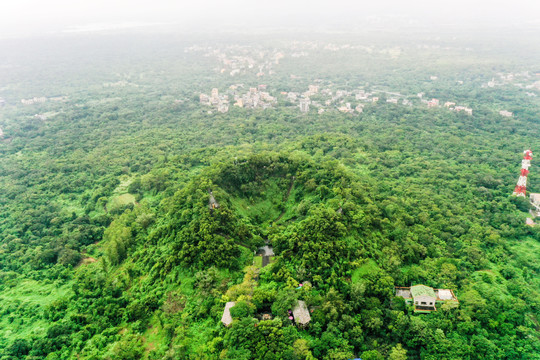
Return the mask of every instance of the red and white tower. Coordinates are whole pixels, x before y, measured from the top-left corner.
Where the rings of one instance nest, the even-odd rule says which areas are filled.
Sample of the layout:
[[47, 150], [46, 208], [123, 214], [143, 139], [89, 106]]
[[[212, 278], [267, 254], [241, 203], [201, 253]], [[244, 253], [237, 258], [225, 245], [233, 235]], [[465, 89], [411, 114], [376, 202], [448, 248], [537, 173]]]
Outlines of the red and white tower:
[[529, 168], [531, 164], [532, 156], [532, 150], [524, 150], [524, 157], [522, 161], [522, 166], [520, 176], [518, 180], [517, 184], [513, 193], [513, 195], [525, 197], [526, 196], [526, 192], [527, 176], [529, 172]]

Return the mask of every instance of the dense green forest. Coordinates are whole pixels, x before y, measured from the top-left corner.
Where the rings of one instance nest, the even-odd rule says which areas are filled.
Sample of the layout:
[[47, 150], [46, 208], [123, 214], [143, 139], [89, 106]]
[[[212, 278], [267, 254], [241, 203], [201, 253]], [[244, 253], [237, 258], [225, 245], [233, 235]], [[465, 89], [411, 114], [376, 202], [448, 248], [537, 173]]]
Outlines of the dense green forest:
[[[43, 40], [2, 40], [0, 58], [0, 219], [0, 359], [364, 359], [540, 359], [540, 227], [524, 225], [530, 209], [529, 201], [512, 196], [525, 148], [540, 153], [540, 71], [537, 61], [540, 51], [533, 34], [519, 41], [482, 34], [474, 41], [463, 35], [439, 38], [419, 34], [414, 39], [385, 33], [364, 35], [228, 36], [218, 37], [167, 35], [71, 35]], [[282, 92], [303, 92], [314, 82], [333, 91], [362, 89], [379, 95], [379, 101], [366, 103], [361, 113], [344, 113], [336, 110], [300, 112], [297, 105], [278, 95]], [[224, 114], [199, 104], [199, 95], [217, 87], [223, 94], [234, 83], [249, 88], [265, 83], [278, 104], [265, 110], [234, 107]], [[430, 314], [416, 314], [393, 289], [416, 284], [453, 289], [459, 301], [459, 307], [443, 306]], [[232, 76], [215, 52], [231, 57], [243, 55], [262, 63], [268, 54], [283, 53], [283, 58], [261, 77], [255, 66]], [[312, 320], [305, 329], [294, 325], [288, 314], [298, 299], [307, 302]], [[417, 94], [472, 107], [472, 115], [422, 103]], [[537, 160], [533, 156], [528, 190], [540, 193]], [[268, 243], [276, 254], [265, 267], [256, 249]], [[227, 328], [220, 322], [226, 302], [234, 301], [232, 324]], [[385, 102], [397, 92], [409, 105]], [[24, 104], [21, 100], [42, 97], [47, 101]], [[511, 117], [500, 116], [501, 109], [513, 112]]]

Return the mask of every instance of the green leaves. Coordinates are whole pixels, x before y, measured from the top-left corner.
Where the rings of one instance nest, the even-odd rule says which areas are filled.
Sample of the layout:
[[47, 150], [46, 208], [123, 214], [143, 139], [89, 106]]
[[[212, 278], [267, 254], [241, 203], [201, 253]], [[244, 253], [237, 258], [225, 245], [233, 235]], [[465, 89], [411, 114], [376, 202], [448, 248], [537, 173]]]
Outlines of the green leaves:
[[335, 210], [319, 206], [311, 211], [306, 219], [288, 228], [285, 234], [276, 236], [274, 240], [276, 247], [282, 254], [286, 258], [290, 261], [309, 270], [307, 275], [311, 280], [316, 276], [329, 276], [332, 269], [343, 270], [340, 266], [347, 263], [351, 254], [348, 250], [347, 244], [344, 239], [347, 232], [344, 224], [340, 222], [340, 217]]

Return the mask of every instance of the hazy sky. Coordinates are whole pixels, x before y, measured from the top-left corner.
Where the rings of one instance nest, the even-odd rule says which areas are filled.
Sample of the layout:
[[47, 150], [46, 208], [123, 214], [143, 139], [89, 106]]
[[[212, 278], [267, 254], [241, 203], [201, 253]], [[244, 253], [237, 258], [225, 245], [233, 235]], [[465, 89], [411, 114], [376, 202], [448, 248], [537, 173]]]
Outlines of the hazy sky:
[[432, 0], [333, 0], [329, 1], [313, 0], [190, 0], [0, 0], [0, 36], [57, 31], [89, 29], [96, 29], [96, 23], [102, 28], [113, 26], [122, 27], [168, 23], [195, 30], [210, 30], [225, 26], [296, 27], [328, 27], [339, 25], [360, 26], [367, 17], [373, 23], [379, 18], [395, 17], [406, 24], [432, 25], [436, 24], [491, 25], [498, 24], [502, 26], [540, 26], [540, 0], [450, 0], [446, 1]]

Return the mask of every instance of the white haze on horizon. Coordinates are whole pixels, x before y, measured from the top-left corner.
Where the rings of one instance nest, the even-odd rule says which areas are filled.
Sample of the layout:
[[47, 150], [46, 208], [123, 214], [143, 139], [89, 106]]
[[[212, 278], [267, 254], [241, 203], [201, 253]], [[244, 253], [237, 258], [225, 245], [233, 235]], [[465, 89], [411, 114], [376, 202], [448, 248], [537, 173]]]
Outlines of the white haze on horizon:
[[430, 27], [435, 31], [446, 26], [457, 28], [461, 27], [518, 28], [540, 28], [540, 0], [455, 0], [451, 1], [423, 0], [385, 0], [369, 1], [335, 0], [331, 1], [311, 0], [277, 0], [269, 1], [245, 0], [202, 0], [198, 1], [150, 0], [2, 0], [0, 4], [0, 37], [6, 37], [68, 32], [85, 32], [109, 30], [138, 29], [165, 25], [170, 26], [174, 25], [185, 30], [210, 32], [236, 28], [254, 29], [261, 28], [294, 28], [317, 29], [337, 27], [361, 28], [384, 20], [396, 26], [411, 26]]

